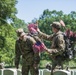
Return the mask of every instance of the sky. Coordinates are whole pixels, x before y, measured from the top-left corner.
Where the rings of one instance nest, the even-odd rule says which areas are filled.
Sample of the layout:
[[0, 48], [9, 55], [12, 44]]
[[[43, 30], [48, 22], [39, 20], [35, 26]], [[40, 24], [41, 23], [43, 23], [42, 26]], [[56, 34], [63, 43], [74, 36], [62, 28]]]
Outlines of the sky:
[[76, 0], [18, 0], [18, 4], [17, 2], [16, 7], [18, 12], [16, 16], [21, 19], [25, 21], [26, 23], [30, 22], [35, 18], [39, 19], [40, 15], [42, 14], [44, 10], [49, 9], [49, 11], [55, 10], [58, 11], [63, 11], [64, 14], [68, 14], [72, 11], [76, 11]]

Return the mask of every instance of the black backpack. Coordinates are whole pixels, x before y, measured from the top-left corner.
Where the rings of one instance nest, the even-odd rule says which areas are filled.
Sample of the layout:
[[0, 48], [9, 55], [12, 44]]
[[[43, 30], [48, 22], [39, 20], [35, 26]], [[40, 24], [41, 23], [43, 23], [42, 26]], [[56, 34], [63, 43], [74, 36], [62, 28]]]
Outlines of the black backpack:
[[61, 34], [64, 36], [65, 44], [65, 51], [63, 53], [63, 57], [66, 59], [73, 59], [75, 55], [75, 52], [73, 44], [75, 43], [73, 43], [74, 41], [72, 40], [76, 38], [72, 37], [68, 38], [68, 37], [65, 33]]

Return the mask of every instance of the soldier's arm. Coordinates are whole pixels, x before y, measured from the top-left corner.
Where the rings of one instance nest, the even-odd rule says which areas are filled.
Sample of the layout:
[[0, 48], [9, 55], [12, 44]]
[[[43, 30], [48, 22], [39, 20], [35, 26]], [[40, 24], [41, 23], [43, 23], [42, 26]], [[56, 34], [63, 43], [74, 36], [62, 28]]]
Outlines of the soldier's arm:
[[58, 48], [59, 46], [58, 50], [63, 51], [65, 50], [65, 41], [63, 35], [59, 35], [58, 38]]
[[57, 55], [62, 54], [65, 49], [65, 42], [63, 36], [64, 35], [60, 35], [59, 37], [58, 35], [57, 41], [56, 39], [58, 47], [54, 49], [50, 49], [46, 48], [46, 50], [47, 52], [53, 54], [54, 52], [56, 56]]
[[43, 39], [48, 40], [52, 40], [53, 35], [48, 35], [40, 31], [38, 31], [38, 36]]
[[65, 49], [65, 43], [63, 35], [59, 35], [56, 41], [57, 41], [57, 43], [58, 47], [55, 49], [53, 49], [53, 53], [56, 53], [58, 55], [63, 53]]
[[32, 45], [36, 43], [35, 39], [33, 37], [29, 36], [28, 38], [32, 44]]
[[46, 52], [51, 54], [56, 53], [59, 51], [57, 49], [53, 49], [45, 48], [45, 50]]
[[17, 69], [19, 64], [21, 54], [18, 43], [16, 40], [15, 47], [15, 65]]

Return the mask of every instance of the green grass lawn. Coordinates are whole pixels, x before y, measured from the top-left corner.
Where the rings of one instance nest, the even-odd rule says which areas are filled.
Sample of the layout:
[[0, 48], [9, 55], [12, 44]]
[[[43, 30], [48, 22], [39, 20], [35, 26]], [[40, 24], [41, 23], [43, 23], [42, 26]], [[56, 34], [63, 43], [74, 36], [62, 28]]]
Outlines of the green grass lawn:
[[[76, 68], [76, 59], [72, 60], [71, 59], [68, 63], [67, 60], [64, 64], [64, 67], [68, 65], [70, 66], [68, 67], [75, 68]], [[40, 68], [45, 68], [45, 67], [48, 62], [51, 63], [51, 60], [41, 60], [40, 63]]]
[[49, 60], [41, 60], [40, 63], [40, 68], [45, 68], [45, 67], [48, 62], [51, 63], [51, 61]]

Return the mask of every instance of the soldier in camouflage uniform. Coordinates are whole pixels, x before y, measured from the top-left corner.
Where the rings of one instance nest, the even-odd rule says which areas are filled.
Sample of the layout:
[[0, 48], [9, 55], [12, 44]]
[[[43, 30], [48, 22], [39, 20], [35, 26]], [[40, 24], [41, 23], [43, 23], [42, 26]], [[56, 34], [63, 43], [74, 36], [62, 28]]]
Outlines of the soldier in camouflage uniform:
[[35, 63], [34, 65], [35, 61], [35, 56], [33, 55], [35, 55], [33, 51], [32, 45], [36, 43], [36, 42], [33, 38], [29, 36], [25, 33], [24, 34], [23, 28], [22, 30], [21, 28], [16, 31], [18, 37], [20, 37], [16, 40], [15, 49], [15, 65], [18, 70], [18, 68], [21, 54], [22, 56], [22, 75], [28, 75], [30, 70], [31, 75], [38, 75], [37, 71], [38, 73], [38, 69], [34, 67]]
[[57, 65], [62, 65], [62, 61], [63, 63], [62, 58], [62, 56], [61, 58], [63, 51], [64, 53], [65, 47], [64, 35], [63, 37], [61, 30], [60, 32], [61, 24], [58, 22], [53, 22], [53, 24], [51, 24], [52, 28], [52, 31], [55, 33], [51, 35], [48, 35], [44, 33], [42, 33], [38, 28], [39, 36], [40, 37], [43, 39], [47, 39], [46, 40], [52, 41], [51, 48], [52, 49], [45, 48], [48, 53], [50, 53], [52, 60], [52, 64], [51, 75], [53, 75], [53, 71]]

